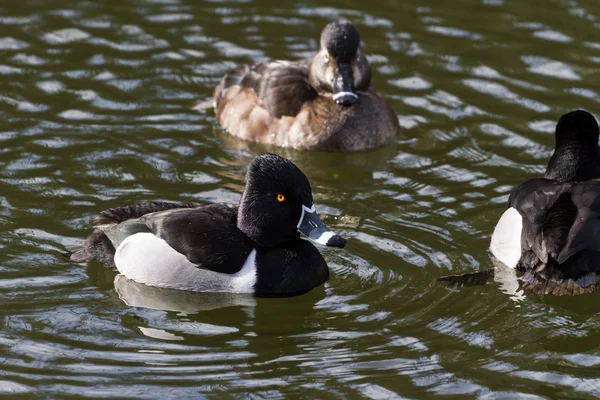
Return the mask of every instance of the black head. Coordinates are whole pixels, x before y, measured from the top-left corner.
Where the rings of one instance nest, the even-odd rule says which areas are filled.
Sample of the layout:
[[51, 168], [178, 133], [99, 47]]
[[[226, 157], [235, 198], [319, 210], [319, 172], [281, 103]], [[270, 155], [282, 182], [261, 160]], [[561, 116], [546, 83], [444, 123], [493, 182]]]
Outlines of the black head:
[[246, 235], [258, 244], [264, 247], [273, 247], [280, 243], [298, 239], [301, 232], [315, 242], [331, 246], [343, 247], [345, 241], [340, 237], [327, 229], [318, 217], [314, 209], [312, 192], [310, 184], [305, 174], [289, 160], [274, 154], [268, 154], [255, 158], [249, 167], [246, 179], [246, 187], [240, 203], [237, 225]]
[[341, 20], [327, 24], [322, 33], [320, 40], [320, 50], [314, 58], [311, 67], [310, 79], [312, 84], [318, 91], [332, 93], [335, 102], [345, 106], [351, 106], [359, 100], [356, 91], [365, 90], [370, 86], [371, 68], [366, 58], [359, 49], [360, 41], [359, 33], [352, 23], [346, 20]]
[[576, 110], [563, 115], [556, 126], [555, 135], [555, 150], [546, 169], [545, 178], [557, 180], [561, 182], [582, 181], [590, 179], [600, 178], [600, 159], [598, 151], [599, 128], [596, 119], [589, 113], [583, 110]]
[[327, 25], [322, 32], [320, 40], [321, 49], [327, 50], [330, 56], [337, 60], [349, 63], [356, 55], [358, 51], [360, 43], [360, 37], [358, 31], [350, 21], [344, 20], [339, 20], [341, 21], [332, 22]]
[[557, 148], [564, 145], [579, 145], [588, 146], [592, 148], [596, 148], [598, 143], [599, 135], [599, 130], [597, 121], [589, 112], [582, 110], [576, 110], [561, 116], [556, 127], [555, 134], [556, 146]]

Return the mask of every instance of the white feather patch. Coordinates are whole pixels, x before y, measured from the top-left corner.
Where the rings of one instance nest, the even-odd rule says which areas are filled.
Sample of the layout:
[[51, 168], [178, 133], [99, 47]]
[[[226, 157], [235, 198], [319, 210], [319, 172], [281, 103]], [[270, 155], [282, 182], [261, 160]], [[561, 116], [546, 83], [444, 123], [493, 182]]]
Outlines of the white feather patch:
[[234, 274], [220, 273], [196, 267], [186, 257], [169, 246], [165, 241], [151, 233], [137, 233], [125, 239], [116, 250], [114, 259], [117, 269], [126, 277], [136, 282], [158, 287], [199, 292], [215, 292], [254, 293], [254, 286], [257, 280], [256, 267], [256, 249], [250, 253], [240, 271]]
[[339, 92], [334, 95], [333, 96], [333, 100], [336, 101], [345, 96], [349, 96], [354, 98], [358, 98], [358, 95], [352, 92], [341, 91], [343, 92]]
[[495, 257], [504, 264], [511, 268], [515, 268], [521, 256], [521, 245], [522, 217], [515, 208], [511, 207], [503, 214], [496, 226], [493, 233], [490, 245], [490, 249]]

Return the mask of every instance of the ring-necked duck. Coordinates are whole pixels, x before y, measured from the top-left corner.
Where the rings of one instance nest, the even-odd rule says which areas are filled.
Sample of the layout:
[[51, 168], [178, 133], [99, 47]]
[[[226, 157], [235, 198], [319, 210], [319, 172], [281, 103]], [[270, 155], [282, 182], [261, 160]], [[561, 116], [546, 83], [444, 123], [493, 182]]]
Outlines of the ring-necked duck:
[[598, 283], [597, 274], [600, 270], [600, 170], [599, 128], [595, 118], [587, 112], [578, 110], [563, 115], [558, 122], [555, 133], [555, 150], [548, 164], [544, 177], [526, 181], [511, 193], [507, 210], [500, 219], [492, 236], [490, 248], [495, 257], [506, 265], [524, 272], [522, 279], [522, 289], [540, 294], [575, 295], [594, 292]]
[[376, 93], [371, 84], [371, 67], [365, 56], [359, 49], [360, 39], [358, 31], [350, 21], [342, 20], [327, 25], [321, 35], [319, 52], [312, 58], [294, 62], [284, 61], [274, 61], [236, 67], [225, 76], [215, 90], [213, 96], [217, 119], [224, 129], [233, 135], [246, 140], [305, 150], [344, 151], [357, 151], [375, 148], [391, 143], [399, 134], [399, 124], [397, 115]]
[[269, 154], [255, 158], [248, 169], [245, 189], [238, 208], [222, 204], [201, 205], [192, 203], [149, 202], [127, 207], [114, 208], [102, 212], [94, 221], [95, 230], [82, 248], [71, 255], [72, 260], [78, 262], [94, 260], [113, 267], [129, 279], [152, 286], [193, 291], [251, 293], [264, 296], [303, 294], [326, 281], [329, 276], [327, 264], [317, 249], [310, 242], [300, 239], [300, 232], [316, 243], [343, 248], [346, 240], [327, 229], [316, 213], [310, 184], [306, 176], [290, 161], [277, 155]]

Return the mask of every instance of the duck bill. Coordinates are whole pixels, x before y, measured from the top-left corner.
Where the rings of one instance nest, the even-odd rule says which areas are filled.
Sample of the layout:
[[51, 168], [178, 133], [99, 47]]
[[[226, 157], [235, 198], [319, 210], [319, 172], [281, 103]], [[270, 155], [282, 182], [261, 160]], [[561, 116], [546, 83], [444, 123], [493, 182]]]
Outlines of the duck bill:
[[343, 248], [346, 242], [342, 237], [329, 230], [319, 218], [314, 205], [310, 208], [303, 205], [302, 208], [302, 213], [297, 227], [298, 231], [314, 242], [322, 245]]
[[339, 63], [333, 81], [333, 100], [338, 104], [348, 107], [354, 105], [358, 100], [358, 96], [353, 89], [353, 77], [351, 64], [347, 63]]

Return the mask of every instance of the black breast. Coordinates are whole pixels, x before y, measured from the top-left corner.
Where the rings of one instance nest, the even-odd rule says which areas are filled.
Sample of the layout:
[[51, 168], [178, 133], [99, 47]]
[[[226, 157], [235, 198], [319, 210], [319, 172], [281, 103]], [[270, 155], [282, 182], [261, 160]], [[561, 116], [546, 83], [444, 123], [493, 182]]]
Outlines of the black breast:
[[326, 263], [319, 251], [310, 243], [304, 240], [297, 240], [284, 243], [275, 248], [259, 249], [257, 253], [257, 281], [255, 288], [257, 296], [291, 296], [304, 293], [324, 283], [329, 277], [329, 271]]

